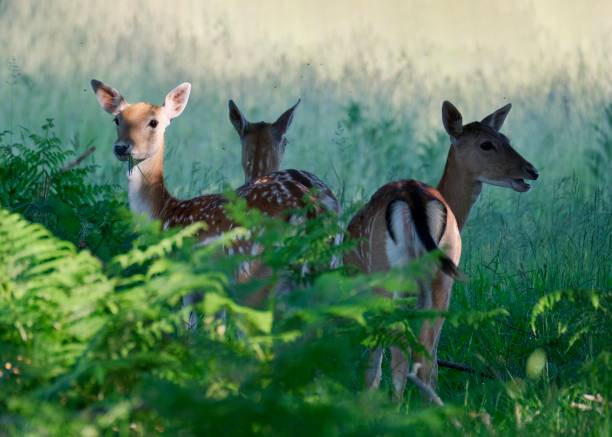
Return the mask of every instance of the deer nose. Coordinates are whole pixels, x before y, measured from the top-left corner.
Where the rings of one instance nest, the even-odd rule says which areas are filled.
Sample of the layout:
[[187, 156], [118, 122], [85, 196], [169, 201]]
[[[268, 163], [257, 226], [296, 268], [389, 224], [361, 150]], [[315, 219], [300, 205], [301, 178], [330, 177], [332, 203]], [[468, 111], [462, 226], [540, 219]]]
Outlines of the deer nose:
[[537, 169], [531, 165], [528, 165], [525, 169], [526, 171], [530, 176], [533, 180], [537, 180], [539, 176], [539, 173]]
[[114, 152], [116, 155], [123, 156], [129, 153], [130, 149], [131, 149], [131, 145], [127, 143], [115, 143], [114, 148]]

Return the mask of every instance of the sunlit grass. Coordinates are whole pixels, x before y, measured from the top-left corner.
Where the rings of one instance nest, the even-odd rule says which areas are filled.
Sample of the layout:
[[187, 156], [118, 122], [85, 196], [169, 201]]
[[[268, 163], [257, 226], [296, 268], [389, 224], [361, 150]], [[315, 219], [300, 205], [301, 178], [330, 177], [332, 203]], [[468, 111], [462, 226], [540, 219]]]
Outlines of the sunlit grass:
[[[608, 434], [609, 404], [584, 399], [585, 394], [611, 399], [610, 382], [590, 367], [595, 361], [609, 359], [610, 315], [575, 296], [537, 318], [535, 331], [531, 325], [532, 309], [543, 296], [561, 290], [582, 292], [611, 290], [612, 210], [609, 151], [612, 125], [605, 117], [612, 97], [610, 42], [605, 36], [586, 50], [566, 46], [558, 53], [555, 41], [537, 37], [538, 29], [533, 30], [535, 48], [515, 63], [505, 59], [504, 47], [470, 48], [464, 63], [455, 66], [458, 46], [405, 45], [407, 53], [379, 39], [335, 39], [311, 46], [267, 45], [255, 40], [240, 41], [231, 27], [235, 14], [226, 20], [216, 3], [180, 2], [180, 6], [158, 1], [82, 5], [77, 2], [0, 2], [0, 40], [7, 42], [0, 51], [0, 128], [13, 142], [51, 116], [64, 147], [81, 151], [91, 144], [98, 149], [87, 162], [97, 166], [88, 183], [96, 186], [109, 182], [117, 185], [97, 194], [114, 220], [125, 203], [125, 167], [112, 156], [111, 146], [115, 133], [111, 118], [99, 108], [88, 81], [95, 77], [119, 89], [129, 101], [145, 100], [160, 104], [165, 93], [183, 80], [194, 83], [187, 111], [168, 129], [166, 175], [172, 193], [183, 198], [242, 183], [239, 140], [227, 117], [227, 99], [235, 99], [251, 121], [274, 119], [299, 97], [303, 99], [291, 128], [284, 166], [312, 170], [332, 187], [348, 211], [367, 199], [379, 185], [398, 178], [418, 178], [434, 185], [441, 175], [449, 144], [439, 119], [442, 100], [451, 99], [470, 122], [511, 101], [514, 106], [503, 129], [519, 152], [540, 170], [541, 176], [531, 192], [524, 194], [486, 186], [464, 230], [461, 266], [469, 280], [455, 285], [451, 308], [453, 312], [505, 309], [509, 316], [479, 326], [447, 324], [442, 332], [439, 357], [464, 363], [500, 377], [497, 381], [441, 369], [438, 394], [452, 406], [477, 414], [468, 431], [487, 433], [487, 416], [498, 435], [535, 434]], [[134, 236], [115, 226], [82, 199], [73, 202], [81, 216], [69, 222], [44, 223], [58, 236], [80, 242], [71, 229], [87, 222], [86, 243], [99, 242], [97, 257], [104, 259], [124, 250]], [[417, 399], [416, 390], [410, 388], [400, 418], [435, 423]], [[354, 382], [348, 391], [367, 413], [370, 398], [361, 398], [359, 362], [345, 378]], [[317, 394], [305, 399], [310, 406], [339, 389], [334, 382], [323, 381]], [[109, 225], [115, 239], [101, 240], [95, 229]], [[60, 407], [47, 416], [68, 418], [70, 413]], [[185, 413], [191, 426], [200, 420], [196, 410]], [[173, 406], [162, 405], [170, 418]], [[220, 394], [228, 387], [210, 386]], [[592, 410], [582, 410], [574, 404], [586, 404]], [[185, 392], [198, 401], [200, 393]], [[517, 47], [507, 49], [516, 59]], [[387, 374], [382, 385], [389, 390]], [[538, 369], [528, 371], [529, 361]]]

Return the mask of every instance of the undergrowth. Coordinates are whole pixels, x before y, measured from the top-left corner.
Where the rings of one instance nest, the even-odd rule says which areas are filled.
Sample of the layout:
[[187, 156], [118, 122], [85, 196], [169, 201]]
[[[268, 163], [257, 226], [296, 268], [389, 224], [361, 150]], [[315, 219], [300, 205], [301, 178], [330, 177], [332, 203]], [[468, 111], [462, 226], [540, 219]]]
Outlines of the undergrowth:
[[[371, 295], [371, 287], [414, 290], [417, 278], [433, 263], [435, 255], [396, 272], [365, 276], [325, 268], [334, 253], [327, 243], [340, 228], [330, 217], [291, 226], [248, 211], [235, 199], [231, 212], [242, 227], [208, 247], [194, 246], [198, 225], [162, 232], [157, 223], [149, 224], [131, 216], [124, 208], [126, 199], [118, 187], [93, 182], [91, 165], [67, 169], [74, 154], [54, 134], [50, 119], [39, 134], [24, 130], [15, 143], [6, 132], [0, 138], [0, 434], [19, 435], [288, 435], [524, 434], [609, 435], [610, 382], [610, 249], [612, 245], [609, 220], [612, 204], [609, 191], [590, 191], [572, 179], [558, 185], [555, 211], [544, 194], [515, 206], [516, 217], [507, 221], [500, 217], [497, 197], [490, 197], [473, 219], [482, 225], [466, 228], [462, 268], [470, 279], [457, 285], [439, 349], [441, 358], [467, 363], [478, 372], [473, 374], [441, 369], [438, 392], [447, 404], [438, 408], [421, 401], [417, 389], [409, 386], [401, 406], [390, 401], [391, 384], [387, 367], [380, 392], [364, 392], [361, 382], [368, 348], [377, 345], [419, 348], [413, 338], [424, 318], [436, 315], [413, 310], [414, 297], [393, 301]], [[259, 229], [252, 234], [266, 250], [257, 259], [273, 269], [270, 279], [236, 283], [233, 273], [252, 256], [226, 255], [222, 249], [248, 230]], [[378, 141], [396, 135], [392, 121], [370, 124], [352, 107], [343, 125], [344, 132]], [[244, 306], [244, 297], [265, 287], [274, 288], [289, 281], [295, 290], [272, 295], [261, 308]], [[195, 308], [200, 323], [194, 332], [184, 329], [189, 310], [181, 305], [182, 296], [200, 292], [202, 299]], [[422, 148], [424, 162], [440, 141], [436, 139]], [[311, 267], [307, 276], [300, 275], [303, 262]], [[573, 234], [558, 239], [561, 228]]]

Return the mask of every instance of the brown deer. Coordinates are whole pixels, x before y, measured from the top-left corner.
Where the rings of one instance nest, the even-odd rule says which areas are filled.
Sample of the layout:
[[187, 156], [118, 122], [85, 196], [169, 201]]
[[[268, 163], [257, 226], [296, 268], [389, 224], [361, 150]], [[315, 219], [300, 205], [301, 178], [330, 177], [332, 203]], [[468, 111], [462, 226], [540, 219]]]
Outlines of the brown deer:
[[[420, 281], [419, 308], [443, 311], [448, 309], [453, 281], [456, 276], [461, 253], [461, 241], [460, 232], [485, 183], [511, 188], [519, 192], [527, 191], [531, 186], [524, 181], [538, 179], [538, 171], [511, 147], [509, 139], [499, 131], [511, 107], [510, 103], [479, 121], [463, 125], [461, 113], [449, 102], [445, 101], [442, 107], [443, 124], [450, 137], [451, 143], [444, 172], [437, 189], [414, 180], [403, 180], [387, 184], [378, 189], [367, 204], [352, 219], [348, 228], [348, 235], [358, 241], [358, 246], [345, 255], [345, 263], [356, 267], [364, 273], [379, 272], [402, 266], [425, 252], [442, 249], [441, 266], [431, 279]], [[418, 378], [430, 387], [435, 386], [437, 375], [437, 346], [444, 319], [439, 317], [433, 321], [424, 321], [418, 338], [431, 357], [414, 356]], [[401, 401], [409, 372], [407, 354], [399, 347], [391, 347], [391, 361], [394, 397]], [[365, 377], [366, 388], [377, 388], [380, 382], [383, 351], [381, 347], [371, 351]]]
[[242, 145], [242, 165], [245, 177], [245, 182], [248, 183], [268, 174], [279, 170], [284, 154], [287, 142], [286, 133], [293, 120], [295, 110], [300, 103], [300, 99], [286, 111], [273, 123], [261, 122], [249, 122], [232, 99], [228, 101], [229, 118], [240, 138]]
[[[296, 103], [286, 111], [273, 123], [263, 122], [249, 122], [233, 100], [229, 100], [228, 104], [230, 121], [239, 135], [242, 147], [242, 164], [246, 183], [250, 183], [264, 176], [278, 171], [282, 161], [287, 143], [286, 138], [286, 133], [293, 120], [295, 111], [302, 100], [298, 99]], [[306, 186], [312, 187], [313, 192], [318, 193], [318, 198], [330, 210], [339, 214], [341, 209], [331, 189], [319, 178], [313, 174], [304, 170], [289, 169], [284, 171]], [[340, 257], [333, 256], [331, 268], [339, 267]], [[335, 237], [334, 244], [340, 244], [343, 237], [341, 233]]]
[[[164, 227], [184, 226], [197, 222], [203, 222], [207, 225], [198, 238], [206, 244], [237, 225], [226, 214], [224, 207], [227, 201], [221, 194], [207, 194], [183, 201], [172, 196], [164, 183], [164, 163], [165, 131], [172, 121], [182, 113], [188, 101], [191, 89], [190, 83], [183, 83], [168, 93], [162, 106], [143, 102], [129, 104], [117, 90], [95, 79], [91, 83], [101, 108], [114, 116], [113, 120], [117, 127], [117, 137], [112, 150], [119, 161], [129, 161], [128, 182], [128, 194], [130, 209], [135, 212], [145, 214], [152, 219], [159, 219]], [[236, 190], [237, 195], [245, 199], [248, 208], [255, 208], [268, 215], [290, 220], [290, 210], [303, 207], [312, 202], [321, 210], [328, 209], [328, 205], [338, 205], [332, 192], [322, 193], [316, 192], [310, 182], [291, 172], [281, 171], [272, 173], [244, 185]], [[244, 242], [240, 250], [250, 250], [249, 243]]]
[[[286, 111], [273, 123], [263, 122], [249, 122], [233, 100], [229, 100], [229, 118], [239, 136], [242, 146], [242, 165], [246, 183], [250, 183], [264, 176], [279, 171], [287, 143], [286, 133], [293, 120], [295, 111], [302, 100], [298, 99], [296, 103]], [[339, 212], [340, 208], [338, 203], [334, 201], [335, 197], [332, 191], [320, 178], [309, 172], [302, 170], [289, 169], [285, 171], [291, 174], [296, 180], [300, 180], [306, 185], [312, 187], [321, 194], [321, 201], [326, 202], [329, 209]]]

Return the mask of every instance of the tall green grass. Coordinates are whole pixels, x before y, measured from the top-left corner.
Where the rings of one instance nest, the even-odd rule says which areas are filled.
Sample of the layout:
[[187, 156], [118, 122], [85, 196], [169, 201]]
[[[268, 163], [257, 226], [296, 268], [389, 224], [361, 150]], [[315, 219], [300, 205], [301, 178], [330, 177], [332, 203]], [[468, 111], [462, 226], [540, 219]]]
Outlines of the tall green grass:
[[[230, 279], [244, 256], [218, 256], [219, 244], [195, 250], [189, 239], [196, 229], [161, 234], [158, 224], [144, 225], [126, 216], [115, 199], [119, 187], [91, 185], [91, 167], [63, 171], [63, 161], [68, 157], [48, 122], [41, 135], [33, 133], [16, 144], [2, 136], [0, 169], [2, 206], [47, 226], [83, 248], [61, 240], [39, 225], [0, 209], [0, 387], [0, 429], [9, 434], [89, 434], [212, 433], [284, 435], [321, 433], [326, 435], [427, 433], [462, 435], [466, 433], [606, 435], [609, 431], [610, 290], [610, 193], [597, 188], [588, 190], [575, 177], [563, 181], [554, 191], [556, 209], [542, 207], [551, 191], [512, 205], [491, 195], [473, 218], [483, 225], [469, 227], [464, 234], [467, 242], [462, 267], [470, 280], [457, 284], [439, 349], [440, 358], [466, 363], [478, 372], [472, 375], [442, 368], [438, 390], [447, 405], [441, 409], [420, 402], [417, 390], [410, 385], [400, 408], [389, 402], [390, 380], [386, 373], [380, 394], [363, 393], [362, 380], [367, 348], [377, 344], [419, 347], [412, 339], [425, 314], [413, 311], [414, 299], [396, 301], [372, 296], [371, 287], [413, 289], [422, 266], [366, 277], [324, 271], [332, 255], [326, 242], [339, 231], [333, 221], [288, 226], [264, 219], [238, 205], [231, 210], [245, 227], [265, 226], [259, 242], [267, 249], [261, 259], [275, 271], [270, 279], [237, 284]], [[289, 279], [298, 287], [292, 293], [275, 296], [261, 310], [240, 306], [245, 296], [261, 287]], [[188, 334], [183, 325], [188, 309], [180, 310], [180, 297], [195, 291], [204, 292], [204, 299], [197, 307], [202, 327]], [[300, 278], [300, 265], [306, 260], [312, 268], [306, 280]], [[508, 219], [502, 209], [512, 207], [522, 220]], [[97, 225], [106, 228], [98, 233], [90, 229]]]
[[[579, 51], [558, 57], [552, 44], [524, 62], [492, 65], [472, 54], [470, 66], [460, 69], [425, 57], [418, 50], [404, 55], [383, 49], [375, 41], [334, 42], [311, 53], [236, 41], [230, 29], [198, 3], [132, 2], [126, 5], [0, 2], [0, 40], [8, 42], [0, 51], [0, 122], [1, 137], [0, 206], [46, 226], [55, 236], [90, 250], [95, 257], [57, 242], [5, 212], [0, 217], [0, 325], [0, 365], [39, 353], [22, 384], [0, 378], [0, 432], [44, 434], [179, 431], [194, 434], [203, 429], [241, 433], [395, 434], [399, 432], [592, 435], [609, 435], [610, 377], [610, 291], [612, 287], [612, 204], [610, 148], [612, 133], [609, 40], [604, 39], [587, 60]], [[464, 230], [461, 266], [469, 280], [454, 286], [451, 318], [442, 332], [439, 357], [463, 362], [498, 379], [440, 369], [439, 394], [450, 405], [441, 411], [419, 403], [416, 390], [410, 387], [399, 411], [386, 401], [391, 382], [385, 373], [381, 397], [362, 394], [360, 385], [367, 331], [346, 313], [328, 313], [325, 304], [337, 305], [339, 276], [317, 276], [293, 302], [279, 302], [300, 315], [265, 313], [280, 331], [259, 332], [260, 316], [224, 301], [242, 325], [235, 337], [219, 341], [216, 319], [186, 348], [176, 301], [191, 285], [205, 283], [237, 300], [242, 291], [228, 287], [223, 278], [238, 259], [225, 264], [201, 250], [194, 258], [182, 245], [168, 256], [153, 251], [154, 281], [141, 280], [150, 266], [117, 268], [138, 234], [139, 251], [166, 237], [137, 226], [125, 209], [125, 168], [111, 156], [115, 126], [98, 105], [88, 84], [93, 76], [115, 86], [131, 101], [160, 102], [167, 91], [186, 79], [195, 85], [186, 111], [168, 130], [166, 174], [172, 192], [182, 198], [242, 183], [239, 141], [227, 118], [227, 99], [235, 99], [251, 121], [274, 119], [300, 96], [303, 100], [290, 131], [284, 166], [306, 169], [322, 177], [340, 197], [345, 210], [352, 211], [384, 183], [397, 178], [418, 178], [434, 185], [441, 174], [449, 144], [439, 120], [442, 100], [453, 100], [467, 120], [479, 119], [509, 100], [514, 105], [504, 128], [516, 149], [541, 171], [533, 191], [523, 194], [486, 186]], [[20, 254], [15, 247], [35, 236], [32, 242], [66, 259], [49, 281], [55, 291], [47, 301], [18, 295], [38, 279], [36, 251]], [[89, 326], [54, 325], [57, 315], [73, 315], [72, 296], [93, 312], [83, 315]], [[61, 172], [61, 164], [93, 144], [98, 149], [79, 171]], [[500, 308], [507, 314], [480, 321], [473, 313], [488, 313]], [[304, 255], [292, 242], [282, 261]], [[156, 296], [149, 309], [134, 303], [143, 297]], [[41, 336], [40, 343], [23, 340], [28, 329]], [[95, 300], [88, 290], [103, 294], [110, 304]], [[463, 430], [454, 429], [447, 416], [460, 420]], [[35, 128], [54, 118], [45, 133]], [[122, 340], [126, 349], [117, 356], [115, 348]], [[94, 352], [75, 360], [84, 347]], [[90, 276], [81, 276], [78, 265], [87, 267]], [[393, 320], [385, 311], [378, 320]]]

